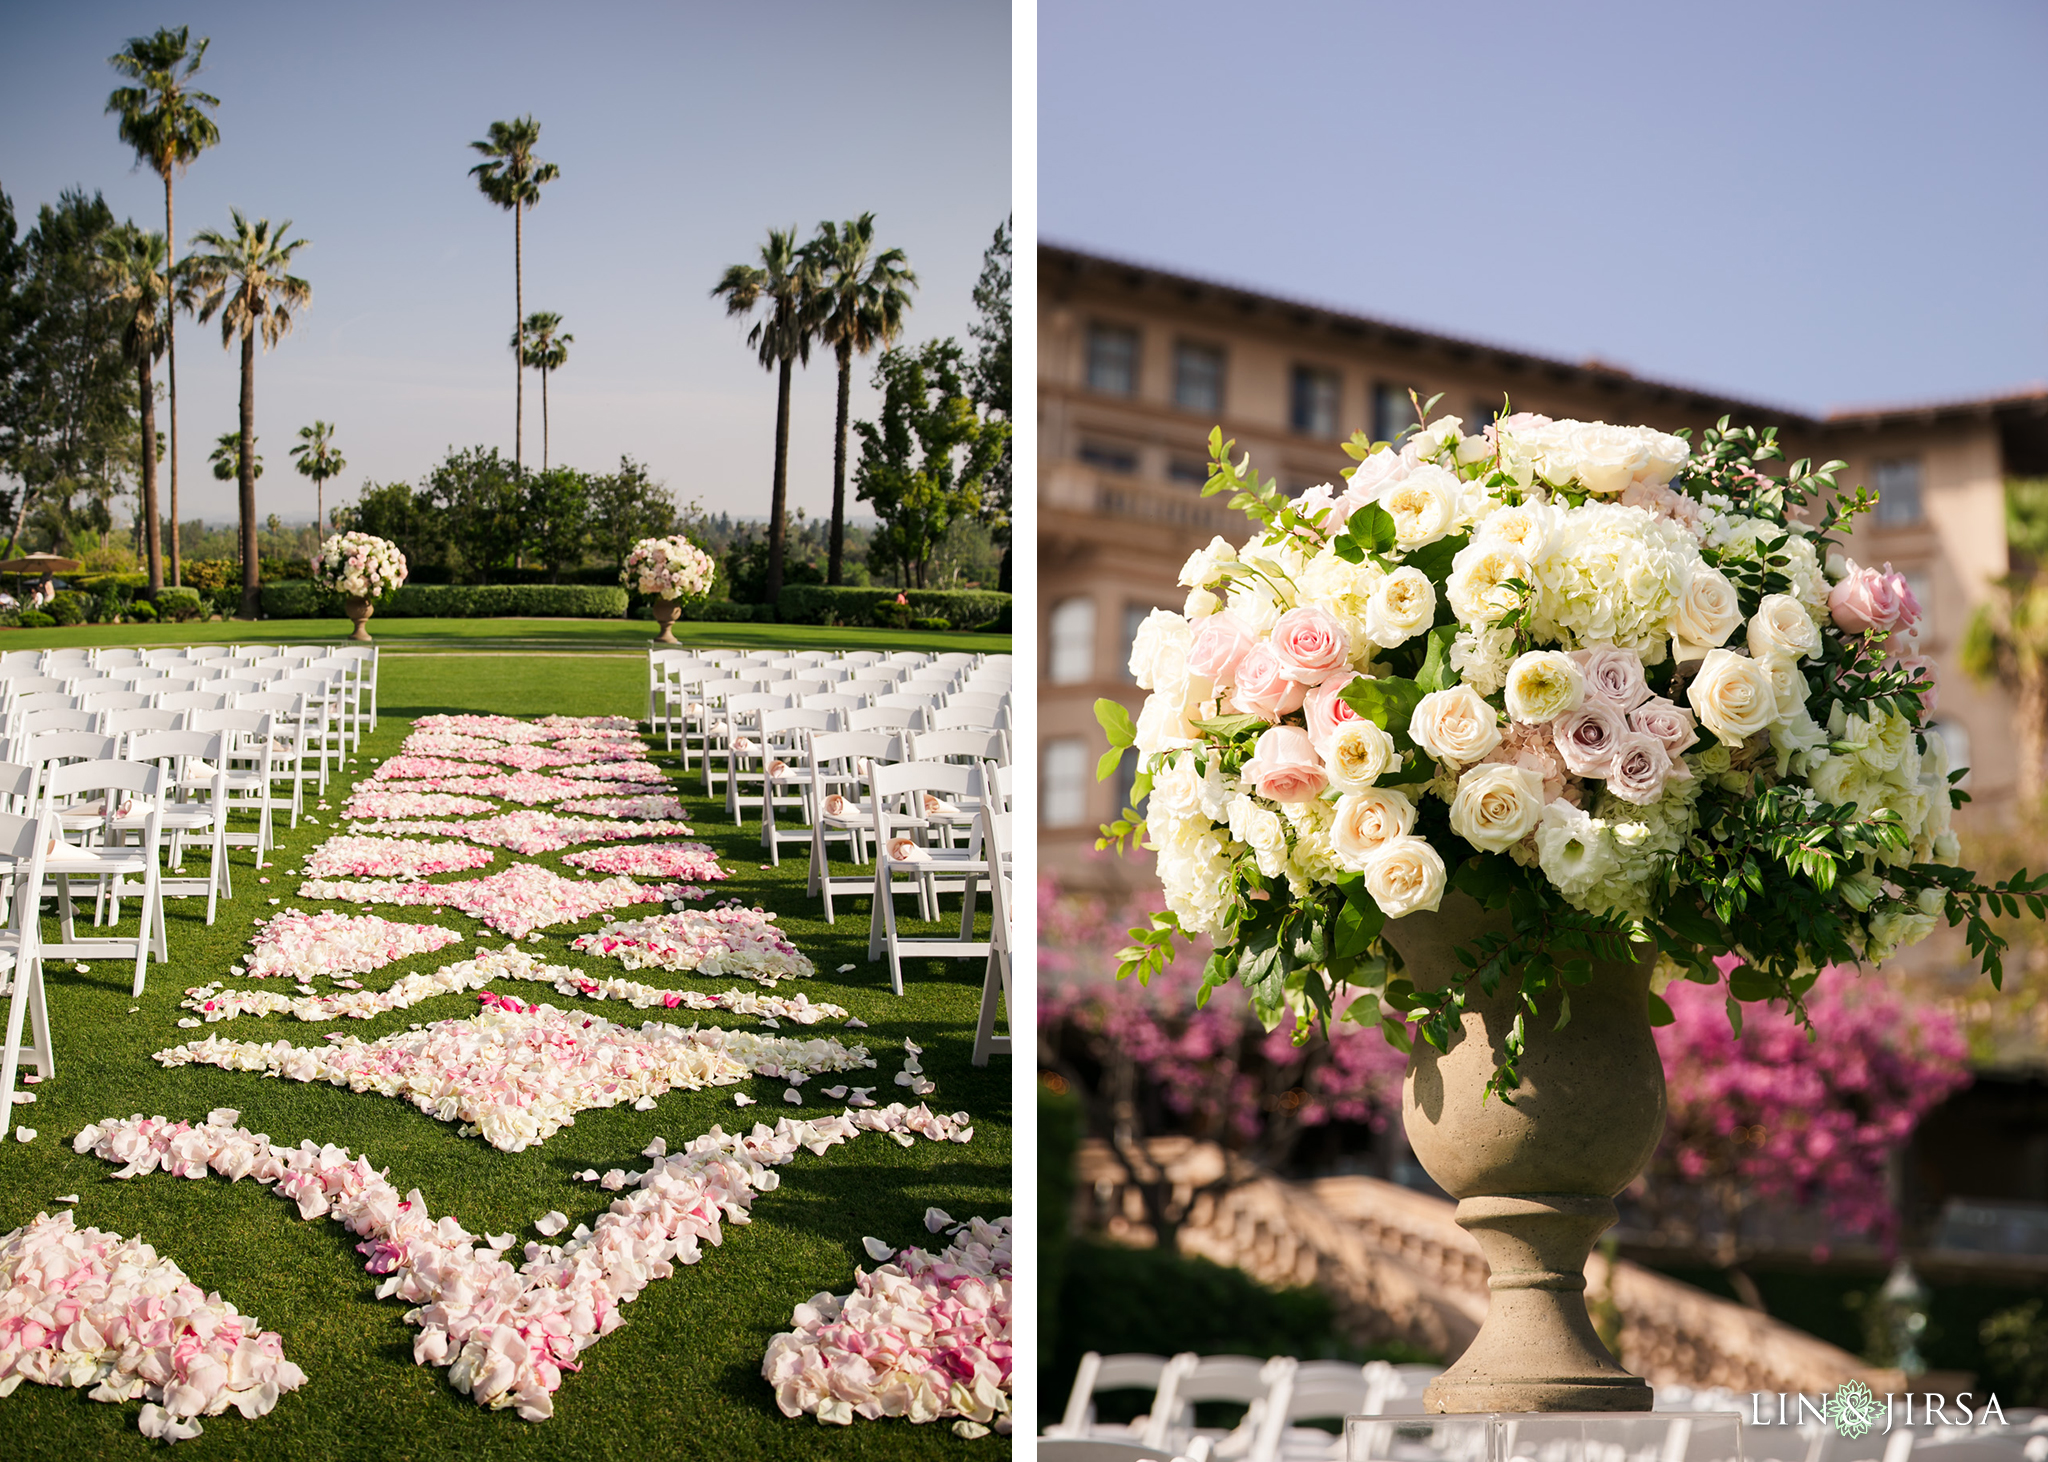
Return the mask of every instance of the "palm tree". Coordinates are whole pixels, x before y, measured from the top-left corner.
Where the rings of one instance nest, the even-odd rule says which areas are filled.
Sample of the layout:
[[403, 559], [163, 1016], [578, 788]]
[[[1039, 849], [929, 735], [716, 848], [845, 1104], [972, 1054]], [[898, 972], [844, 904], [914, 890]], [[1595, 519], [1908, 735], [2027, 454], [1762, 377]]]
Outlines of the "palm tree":
[[778, 397], [766, 591], [769, 602], [774, 602], [783, 584], [789, 412], [792, 363], [808, 363], [809, 348], [818, 331], [817, 261], [795, 245], [795, 228], [787, 231], [771, 230], [760, 252], [760, 265], [730, 265], [710, 293], [725, 300], [729, 316], [749, 316], [759, 305], [766, 308], [746, 336], [763, 368], [778, 371]]
[[[166, 276], [175, 277], [174, 175], [219, 141], [219, 129], [203, 109], [219, 106], [217, 97], [188, 88], [200, 68], [210, 39], [191, 44], [188, 26], [175, 29], [161, 28], [152, 36], [131, 38], [123, 51], [109, 58], [112, 67], [138, 84], [115, 89], [108, 99], [107, 113], [120, 115], [119, 137], [134, 149], [139, 164], [149, 166], [163, 181], [166, 209]], [[165, 349], [168, 359], [170, 500], [170, 581], [180, 584], [179, 473], [174, 318], [166, 318]], [[152, 516], [150, 533], [157, 532]]]
[[254, 374], [257, 337], [261, 335], [265, 348], [272, 348], [293, 326], [292, 310], [309, 306], [312, 286], [289, 273], [293, 255], [309, 241], [285, 239], [290, 220], [273, 229], [267, 218], [251, 225], [238, 210], [231, 210], [233, 233], [205, 229], [193, 237], [193, 246], [209, 251], [193, 255], [185, 264], [185, 282], [201, 299], [197, 311], [202, 324], [219, 312], [224, 349], [241, 338], [241, 386], [238, 464], [242, 558], [242, 616], [253, 618], [258, 610], [258, 561], [254, 458]]
[[333, 425], [317, 420], [310, 426], [300, 428], [300, 445], [291, 448], [297, 471], [312, 480], [316, 487], [317, 533], [323, 540], [328, 532], [324, 510], [324, 481], [345, 471], [346, 463], [341, 453], [332, 444]]
[[[236, 482], [240, 476], [241, 438], [240, 430], [232, 429], [220, 434], [209, 457], [215, 479], [224, 482]], [[258, 454], [254, 459], [253, 476], [259, 480], [264, 469], [262, 458]]]
[[523, 369], [523, 213], [538, 201], [541, 186], [558, 178], [559, 170], [555, 164], [538, 162], [532, 151], [540, 133], [540, 125], [529, 115], [512, 122], [492, 121], [487, 139], [469, 144], [488, 159], [469, 170], [486, 198], [515, 214], [515, 475], [523, 473]]
[[808, 247], [822, 276], [819, 339], [834, 346], [838, 368], [833, 494], [827, 583], [837, 585], [842, 579], [846, 455], [852, 358], [891, 344], [901, 331], [903, 314], [918, 283], [901, 248], [873, 253], [873, 213], [837, 226], [823, 221]]
[[512, 344], [515, 352], [523, 350], [523, 363], [541, 372], [543, 405], [543, 470], [547, 470], [549, 453], [548, 396], [548, 375], [566, 363], [568, 345], [574, 342], [574, 336], [560, 331], [561, 315], [551, 312], [535, 312], [525, 318], [523, 348], [521, 335], [516, 332]]
[[151, 595], [164, 587], [160, 516], [158, 502], [153, 370], [155, 361], [166, 352], [173, 293], [167, 267], [167, 244], [163, 235], [138, 229], [129, 223], [114, 231], [104, 243], [100, 261], [108, 292], [122, 322], [122, 352], [137, 372], [141, 431], [141, 514]]

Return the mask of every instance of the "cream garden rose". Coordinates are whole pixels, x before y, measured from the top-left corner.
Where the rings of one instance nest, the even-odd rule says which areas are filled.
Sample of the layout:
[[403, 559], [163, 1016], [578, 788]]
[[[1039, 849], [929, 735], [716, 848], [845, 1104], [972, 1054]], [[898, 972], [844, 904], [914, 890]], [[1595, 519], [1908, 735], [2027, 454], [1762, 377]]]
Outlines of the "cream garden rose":
[[1410, 721], [1409, 736], [1435, 760], [1463, 766], [1483, 760], [1501, 741], [1497, 713], [1469, 685], [1426, 694], [1417, 704]]
[[1687, 698], [1699, 720], [1722, 741], [1739, 742], [1768, 728], [1778, 717], [1778, 696], [1767, 668], [1761, 662], [1723, 648], [1711, 651], [1686, 689]]
[[1364, 719], [1339, 722], [1323, 749], [1324, 763], [1331, 785], [1342, 792], [1357, 791], [1369, 788], [1397, 762], [1396, 750], [1390, 734], [1375, 723]]
[[1441, 855], [1425, 838], [1402, 836], [1385, 843], [1364, 868], [1366, 890], [1388, 919], [1398, 919], [1415, 912], [1438, 910], [1447, 882], [1447, 870]]
[[1795, 660], [1811, 657], [1819, 652], [1821, 641], [1819, 628], [1805, 606], [1795, 596], [1780, 593], [1764, 596], [1748, 627], [1747, 644], [1752, 657], [1763, 660], [1779, 657]]
[[1710, 647], [1721, 646], [1742, 622], [1739, 598], [1733, 585], [1719, 570], [1703, 564], [1696, 568], [1684, 587], [1673, 624], [1675, 636], [1692, 644]]
[[1437, 599], [1434, 587], [1420, 570], [1404, 565], [1381, 578], [1368, 599], [1364, 619], [1365, 633], [1372, 643], [1382, 648], [1395, 648], [1431, 627], [1436, 613]]
[[1502, 852], [1523, 839], [1539, 822], [1544, 806], [1544, 782], [1541, 774], [1517, 766], [1489, 763], [1471, 768], [1460, 777], [1450, 813], [1451, 830], [1474, 846], [1487, 851]]
[[1578, 707], [1585, 693], [1585, 675], [1567, 652], [1548, 650], [1527, 652], [1518, 657], [1508, 671], [1505, 687], [1506, 712], [1513, 721], [1533, 725], [1544, 724]]

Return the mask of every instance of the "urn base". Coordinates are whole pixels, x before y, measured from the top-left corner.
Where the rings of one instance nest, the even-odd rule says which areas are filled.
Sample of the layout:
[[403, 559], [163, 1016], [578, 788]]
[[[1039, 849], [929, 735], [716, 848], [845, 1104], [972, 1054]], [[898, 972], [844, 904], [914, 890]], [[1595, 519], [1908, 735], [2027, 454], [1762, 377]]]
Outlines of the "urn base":
[[659, 628], [659, 632], [655, 637], [655, 643], [673, 645], [679, 644], [673, 633], [673, 626], [680, 614], [680, 605], [676, 600], [657, 598], [653, 605], [653, 617]]

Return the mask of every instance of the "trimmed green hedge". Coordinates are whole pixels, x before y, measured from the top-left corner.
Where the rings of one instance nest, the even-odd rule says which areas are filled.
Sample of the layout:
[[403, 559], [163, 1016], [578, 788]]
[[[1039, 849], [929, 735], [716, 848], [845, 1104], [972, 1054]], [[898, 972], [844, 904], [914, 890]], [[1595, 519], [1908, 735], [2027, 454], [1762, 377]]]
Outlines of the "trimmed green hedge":
[[166, 586], [155, 595], [154, 603], [158, 616], [165, 621], [178, 622], [197, 620], [205, 611], [207, 601], [198, 589], [187, 586], [182, 587]]
[[679, 618], [686, 622], [773, 622], [775, 618], [775, 605], [739, 603], [725, 600], [691, 602], [683, 606]]
[[276, 583], [266, 583], [260, 587], [260, 606], [263, 617], [272, 619], [325, 618], [339, 617], [343, 614], [342, 597], [312, 580], [287, 580]]
[[779, 618], [786, 623], [821, 624], [833, 623], [865, 627], [932, 627], [922, 621], [938, 620], [951, 629], [975, 629], [1007, 620], [1012, 596], [994, 591], [909, 589], [902, 591], [908, 605], [896, 604], [897, 589], [885, 587], [858, 587], [810, 585], [784, 586], [777, 604]]
[[621, 586], [556, 585], [492, 585], [474, 586], [406, 584], [379, 606], [379, 614], [391, 617], [476, 618], [498, 617], [625, 618], [628, 592]]

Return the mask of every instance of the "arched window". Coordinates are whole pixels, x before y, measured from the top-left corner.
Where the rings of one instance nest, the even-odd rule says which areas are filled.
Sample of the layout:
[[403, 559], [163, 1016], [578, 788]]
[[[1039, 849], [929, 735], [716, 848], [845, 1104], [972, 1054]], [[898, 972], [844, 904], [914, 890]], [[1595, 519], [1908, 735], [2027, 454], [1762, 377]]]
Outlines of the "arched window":
[[1048, 680], [1055, 684], [1075, 684], [1088, 682], [1094, 675], [1095, 605], [1092, 597], [1074, 596], [1054, 604], [1049, 616], [1046, 664]]

